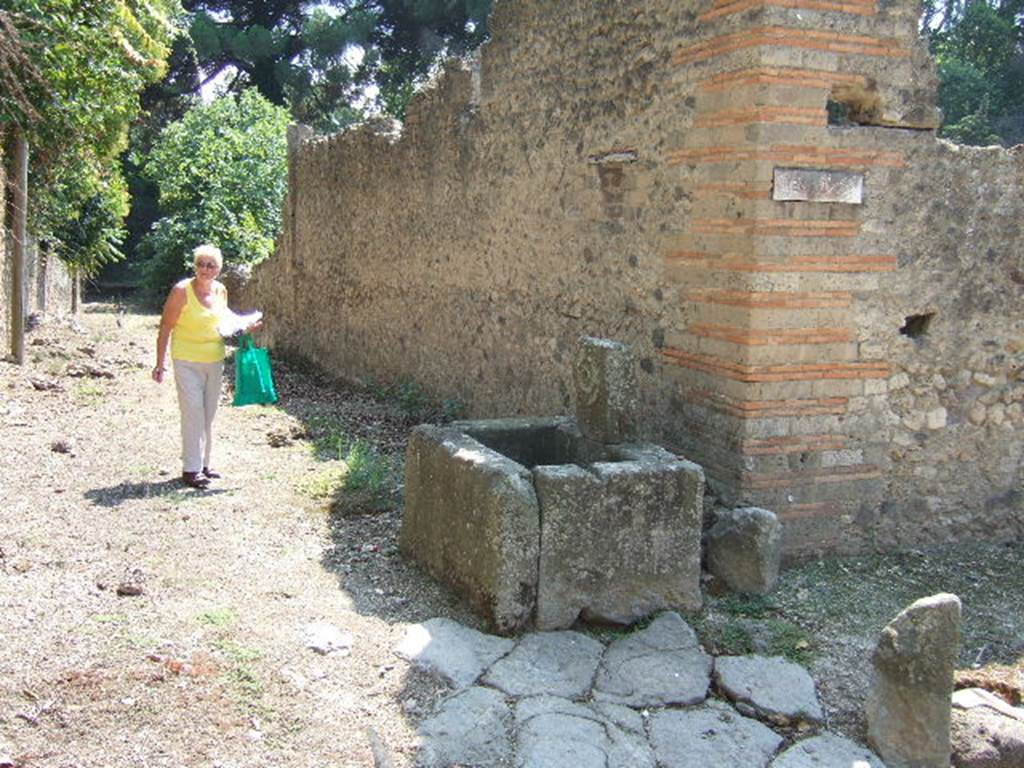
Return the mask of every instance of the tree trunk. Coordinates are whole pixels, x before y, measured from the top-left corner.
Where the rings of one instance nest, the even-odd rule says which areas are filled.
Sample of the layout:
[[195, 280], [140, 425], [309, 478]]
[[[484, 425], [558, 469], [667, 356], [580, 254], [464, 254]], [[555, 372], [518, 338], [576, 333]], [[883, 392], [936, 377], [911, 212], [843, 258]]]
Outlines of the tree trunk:
[[25, 303], [26, 297], [25, 274], [25, 259], [27, 240], [27, 222], [28, 146], [27, 141], [20, 129], [16, 129], [14, 137], [14, 155], [12, 165], [12, 210], [13, 214], [12, 229], [13, 239], [12, 258], [11, 316], [11, 352], [15, 363], [23, 365], [25, 358]]

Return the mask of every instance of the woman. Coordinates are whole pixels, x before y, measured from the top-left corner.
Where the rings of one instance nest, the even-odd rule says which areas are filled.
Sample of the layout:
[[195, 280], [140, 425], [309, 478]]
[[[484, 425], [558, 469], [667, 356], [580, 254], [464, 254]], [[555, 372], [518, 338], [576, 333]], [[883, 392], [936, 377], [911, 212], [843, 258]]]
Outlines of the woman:
[[174, 375], [181, 417], [183, 482], [190, 487], [206, 488], [211, 480], [222, 476], [210, 468], [212, 441], [212, 426], [220, 395], [225, 345], [217, 327], [223, 316], [228, 313], [226, 288], [216, 280], [223, 265], [221, 251], [213, 245], [201, 245], [193, 251], [195, 277], [178, 282], [171, 290], [163, 308], [157, 340], [156, 365], [152, 372], [153, 380], [161, 384], [168, 369], [166, 365], [168, 346], [174, 363]]

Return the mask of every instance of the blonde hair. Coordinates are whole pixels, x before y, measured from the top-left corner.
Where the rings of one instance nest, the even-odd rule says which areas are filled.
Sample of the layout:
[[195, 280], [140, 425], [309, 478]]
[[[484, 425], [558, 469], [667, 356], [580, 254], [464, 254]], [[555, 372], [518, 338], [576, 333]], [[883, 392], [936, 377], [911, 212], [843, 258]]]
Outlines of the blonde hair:
[[193, 250], [193, 265], [195, 266], [200, 258], [205, 257], [211, 258], [215, 260], [219, 268], [223, 268], [223, 260], [221, 250], [215, 246], [208, 244], [204, 244], [197, 247]]

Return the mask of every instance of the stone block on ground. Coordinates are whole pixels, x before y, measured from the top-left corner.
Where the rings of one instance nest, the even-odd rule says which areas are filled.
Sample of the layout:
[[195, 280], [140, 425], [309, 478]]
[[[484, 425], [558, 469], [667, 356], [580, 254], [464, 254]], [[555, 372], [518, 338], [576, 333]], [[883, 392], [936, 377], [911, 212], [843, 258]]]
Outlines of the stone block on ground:
[[721, 580], [733, 591], [767, 595], [774, 588], [778, 578], [782, 552], [781, 524], [775, 514], [768, 510], [751, 507], [719, 511], [716, 521], [707, 534], [707, 559], [709, 572]]
[[715, 660], [714, 678], [719, 688], [734, 704], [741, 713], [771, 722], [781, 726], [788, 726], [798, 722], [821, 722], [824, 715], [816, 693], [814, 682], [804, 668], [781, 657], [747, 656], [723, 656]]
[[700, 535], [704, 478], [700, 466], [682, 461], [657, 446], [623, 446], [611, 451], [613, 461], [597, 462], [585, 468], [572, 464], [534, 468], [535, 485], [542, 514], [540, 558], [536, 621], [538, 630], [569, 628], [581, 615], [585, 620], [629, 624], [665, 609], [694, 610], [700, 608]]
[[495, 663], [485, 675], [482, 681], [512, 696], [550, 695], [569, 699], [582, 697], [589, 691], [604, 648], [598, 641], [577, 632], [568, 631], [531, 634], [523, 637], [512, 652]]
[[638, 435], [638, 398], [634, 361], [628, 347], [618, 342], [590, 337], [582, 337], [573, 366], [576, 401], [576, 416], [579, 427], [584, 436], [600, 443], [622, 443], [636, 439]]
[[654, 753], [647, 741], [642, 719], [638, 713], [625, 708], [620, 712], [580, 704], [561, 698], [544, 696], [524, 699], [516, 706], [516, 767], [529, 768], [655, 768]]
[[783, 741], [782, 737], [760, 722], [744, 717], [726, 704], [716, 701], [710, 701], [701, 707], [683, 710], [665, 710], [654, 713], [650, 719], [650, 738], [660, 768], [765, 768]]
[[820, 735], [797, 742], [780, 754], [771, 764], [771, 768], [886, 768], [879, 758], [869, 750], [843, 737], [828, 733]]
[[400, 536], [401, 552], [422, 564], [432, 575], [456, 589], [499, 633], [512, 633], [525, 627], [531, 620], [536, 598], [539, 545], [539, 511], [530, 473], [524, 466], [494, 451], [455, 429], [421, 425], [413, 430], [407, 451], [406, 472], [406, 501]]
[[952, 698], [951, 740], [952, 746], [952, 763], [955, 768], [1019, 768], [1024, 765], [1024, 708], [1014, 707], [988, 691], [975, 688], [956, 691]]
[[445, 618], [433, 618], [421, 624], [411, 625], [396, 650], [397, 654], [455, 687], [462, 688], [473, 684], [487, 668], [514, 648], [515, 644], [512, 640], [482, 633]]
[[425, 768], [449, 768], [456, 765], [489, 766], [507, 764], [512, 754], [512, 744], [510, 734], [513, 719], [511, 710], [501, 693], [490, 688], [472, 687], [459, 692], [445, 701], [437, 714], [419, 724], [422, 743], [416, 765]]
[[866, 704], [869, 744], [889, 768], [929, 768], [949, 765], [951, 749], [950, 728], [954, 670], [959, 650], [961, 611], [960, 600], [953, 594], [940, 594], [916, 601], [904, 610], [882, 630], [873, 655], [874, 676]]
[[635, 707], [649, 707], [696, 704], [704, 701], [710, 682], [713, 659], [703, 651], [693, 630], [678, 614], [670, 612], [657, 617], [648, 627], [612, 643], [605, 653], [594, 687], [594, 700]]

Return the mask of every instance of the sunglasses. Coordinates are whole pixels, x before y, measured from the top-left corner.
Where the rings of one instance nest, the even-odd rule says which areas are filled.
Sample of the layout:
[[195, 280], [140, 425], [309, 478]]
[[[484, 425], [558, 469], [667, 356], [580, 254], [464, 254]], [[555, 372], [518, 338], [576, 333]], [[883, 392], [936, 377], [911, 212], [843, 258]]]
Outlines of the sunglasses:
[[196, 262], [196, 267], [203, 269], [214, 269], [218, 268], [218, 264], [213, 261], [209, 261], [201, 260]]

